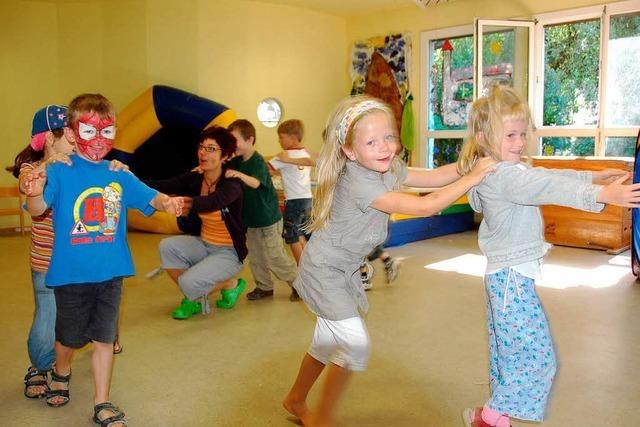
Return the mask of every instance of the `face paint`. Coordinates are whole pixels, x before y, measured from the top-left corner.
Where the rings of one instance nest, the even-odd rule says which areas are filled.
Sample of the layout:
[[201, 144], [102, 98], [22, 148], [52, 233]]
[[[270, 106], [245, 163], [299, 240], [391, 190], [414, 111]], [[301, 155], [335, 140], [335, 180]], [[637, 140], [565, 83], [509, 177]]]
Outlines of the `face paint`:
[[73, 130], [78, 150], [85, 157], [93, 161], [100, 161], [106, 156], [113, 146], [116, 132], [114, 119], [110, 118], [101, 119], [98, 115], [92, 112], [81, 116], [77, 122], [73, 125]]

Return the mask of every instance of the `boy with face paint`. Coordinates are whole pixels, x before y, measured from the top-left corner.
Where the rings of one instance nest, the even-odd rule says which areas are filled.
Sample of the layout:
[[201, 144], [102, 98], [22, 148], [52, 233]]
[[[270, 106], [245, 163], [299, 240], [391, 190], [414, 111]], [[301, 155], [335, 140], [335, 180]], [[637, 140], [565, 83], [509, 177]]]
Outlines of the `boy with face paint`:
[[182, 197], [170, 197], [148, 187], [130, 173], [112, 172], [104, 158], [111, 149], [115, 138], [115, 111], [112, 105], [104, 96], [97, 94], [83, 94], [71, 101], [67, 111], [68, 126], [65, 130], [65, 137], [76, 146], [76, 154], [71, 154], [72, 165], [52, 164], [43, 172], [33, 174], [26, 179], [27, 208], [32, 215], [39, 215], [48, 208], [53, 208], [54, 239], [51, 263], [44, 283], [54, 290], [56, 302], [56, 363], [51, 376], [50, 390], [46, 397], [47, 405], [55, 407], [62, 406], [69, 402], [69, 382], [71, 374], [71, 360], [75, 350], [93, 342], [92, 362], [94, 381], [94, 421], [104, 426], [127, 426], [123, 411], [109, 402], [109, 396], [113, 357], [113, 350], [123, 277], [133, 276], [134, 270], [126, 235], [126, 208], [136, 208], [148, 215], [157, 209], [181, 216], [185, 201]]

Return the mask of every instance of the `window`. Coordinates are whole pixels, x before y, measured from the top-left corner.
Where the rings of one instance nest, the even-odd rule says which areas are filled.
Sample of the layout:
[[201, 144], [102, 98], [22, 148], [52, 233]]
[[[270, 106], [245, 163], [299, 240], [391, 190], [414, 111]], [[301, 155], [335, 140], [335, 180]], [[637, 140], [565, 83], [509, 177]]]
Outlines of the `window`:
[[473, 26], [460, 27], [423, 33], [422, 38], [424, 72], [422, 76], [424, 90], [420, 98], [421, 111], [426, 113], [419, 119], [422, 138], [422, 146], [427, 149], [420, 158], [420, 166], [433, 168], [457, 161], [458, 154], [465, 134], [468, 111], [473, 99], [474, 84], [473, 79]]
[[635, 137], [640, 121], [640, 81], [637, 77], [640, 73], [640, 1], [634, 0], [571, 11], [539, 15], [536, 23], [538, 60], [537, 67], [536, 110], [534, 114], [540, 145], [539, 154], [562, 156], [600, 156], [633, 157], [635, 152]]
[[[427, 149], [421, 166], [436, 167], [457, 161], [458, 155], [466, 133], [469, 108], [474, 99], [475, 86], [478, 79], [474, 76], [474, 26], [467, 26], [422, 33], [422, 44], [425, 48], [423, 59], [427, 72], [423, 74], [423, 86], [426, 90], [422, 95], [421, 104], [426, 115], [420, 123], [425, 139], [423, 143]], [[479, 51], [482, 56], [482, 63], [476, 75], [480, 75], [483, 87], [497, 81], [517, 87], [528, 100], [531, 85], [529, 81], [530, 53], [533, 24], [519, 21], [478, 21], [482, 42]]]
[[[515, 87], [530, 104], [535, 125], [536, 147], [528, 147], [529, 154], [555, 156], [591, 156], [634, 157], [635, 140], [640, 124], [640, 6], [640, 0], [632, 0], [606, 5], [540, 15], [536, 16], [535, 30], [525, 21], [478, 20], [478, 27], [482, 42], [477, 47], [483, 61], [474, 61], [474, 29], [472, 25], [425, 32], [421, 35], [422, 57], [422, 83], [420, 128], [422, 139], [418, 155], [420, 166], [434, 167], [455, 161], [465, 135], [468, 112], [477, 90], [477, 79], [481, 80], [484, 88], [490, 80], [502, 80]], [[474, 78], [474, 64], [479, 62], [481, 67]]]

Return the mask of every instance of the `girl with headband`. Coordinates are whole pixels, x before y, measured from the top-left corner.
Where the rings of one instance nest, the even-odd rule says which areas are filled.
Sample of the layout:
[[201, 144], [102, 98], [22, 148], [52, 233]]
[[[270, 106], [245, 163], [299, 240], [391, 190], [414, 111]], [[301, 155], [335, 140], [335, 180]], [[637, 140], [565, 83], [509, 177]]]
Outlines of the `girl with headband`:
[[[432, 170], [410, 169], [395, 156], [399, 140], [393, 114], [389, 106], [374, 98], [360, 96], [344, 99], [331, 114], [326, 127], [325, 138], [317, 169], [317, 187], [308, 230], [313, 233], [303, 253], [294, 287], [317, 319], [312, 343], [304, 357], [296, 380], [283, 402], [284, 408], [307, 426], [331, 426], [337, 402], [352, 371], [364, 371], [369, 357], [369, 337], [360, 312], [366, 313], [368, 306], [358, 268], [374, 247], [386, 241], [388, 217], [393, 212], [412, 215], [428, 216], [436, 214], [455, 201], [483, 179], [492, 168], [494, 160], [481, 159], [471, 173], [461, 178], [454, 163]], [[327, 365], [328, 369], [325, 386], [316, 409], [312, 411], [307, 407], [306, 398], [312, 386]], [[398, 191], [401, 185], [416, 187], [445, 188], [424, 196], [417, 196]]]

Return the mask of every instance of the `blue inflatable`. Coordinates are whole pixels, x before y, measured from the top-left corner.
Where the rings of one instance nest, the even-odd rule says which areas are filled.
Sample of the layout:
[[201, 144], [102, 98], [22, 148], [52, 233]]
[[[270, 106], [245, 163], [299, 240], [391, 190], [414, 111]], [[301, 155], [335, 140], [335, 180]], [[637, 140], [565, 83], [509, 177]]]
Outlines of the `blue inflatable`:
[[[632, 263], [632, 269], [633, 273], [636, 277], [640, 276], [640, 208], [632, 208], [632, 224], [631, 241]], [[635, 160], [634, 167], [633, 183], [640, 183], [640, 130], [636, 142]]]

